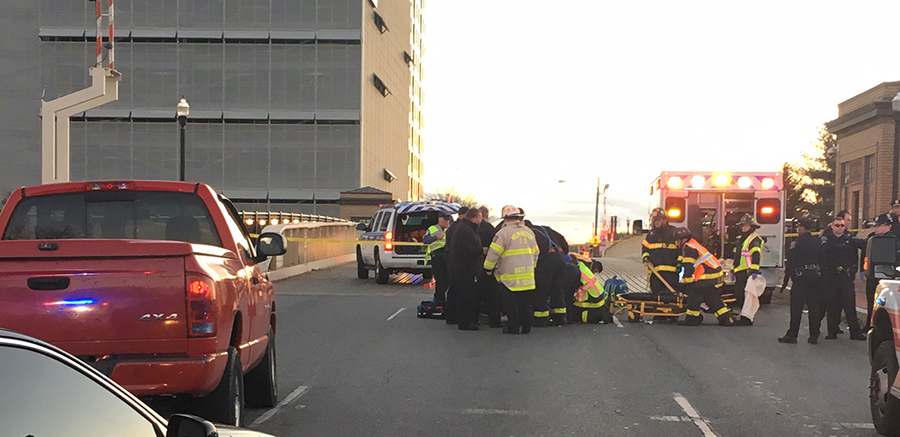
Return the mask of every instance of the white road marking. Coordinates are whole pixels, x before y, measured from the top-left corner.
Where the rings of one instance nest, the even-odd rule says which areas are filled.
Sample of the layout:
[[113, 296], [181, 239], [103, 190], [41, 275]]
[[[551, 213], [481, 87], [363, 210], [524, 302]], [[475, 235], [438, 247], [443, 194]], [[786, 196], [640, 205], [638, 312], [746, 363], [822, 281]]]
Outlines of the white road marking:
[[403, 311], [407, 309], [408, 308], [404, 307], [398, 310], [393, 314], [389, 317], [388, 316], [387, 321], [391, 321], [393, 319]]
[[650, 416], [651, 421], [652, 420], [672, 422], [692, 422], [691, 418], [687, 416]]
[[614, 323], [615, 323], [618, 328], [624, 328], [624, 327], [618, 319], [617, 317], [613, 316]]
[[293, 401], [309, 391], [309, 386], [300, 386], [292, 392], [283, 400], [274, 407], [266, 412], [248, 425], [248, 428], [253, 428], [257, 427], [273, 417], [275, 415], [282, 409]]
[[840, 423], [840, 427], [841, 426], [845, 428], [864, 429], [874, 429], [874, 424], [870, 423]]
[[694, 423], [701, 431], [705, 437], [719, 437], [711, 428], [708, 422], [700, 416], [698, 412], [694, 409], [687, 399], [683, 397], [680, 393], [673, 393], [674, 400], [678, 403]]
[[524, 411], [514, 410], [483, 409], [467, 409], [463, 410], [463, 414], [470, 414], [493, 415], [502, 415], [519, 416], [523, 416], [527, 414]]

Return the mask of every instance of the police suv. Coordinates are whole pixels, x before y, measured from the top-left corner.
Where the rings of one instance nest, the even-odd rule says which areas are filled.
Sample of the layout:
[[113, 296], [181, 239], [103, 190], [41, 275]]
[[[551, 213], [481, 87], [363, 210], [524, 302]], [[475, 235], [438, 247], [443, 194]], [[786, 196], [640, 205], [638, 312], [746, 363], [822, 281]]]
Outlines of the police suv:
[[426, 264], [425, 257], [427, 247], [422, 241], [429, 227], [438, 223], [439, 213], [455, 213], [461, 208], [459, 204], [433, 201], [421, 201], [384, 205], [378, 210], [368, 224], [364, 223], [357, 224], [357, 229], [363, 231], [356, 248], [358, 275], [359, 279], [367, 279], [370, 270], [374, 270], [377, 284], [386, 284], [390, 274], [397, 272], [420, 273], [430, 280], [431, 276], [431, 267]]

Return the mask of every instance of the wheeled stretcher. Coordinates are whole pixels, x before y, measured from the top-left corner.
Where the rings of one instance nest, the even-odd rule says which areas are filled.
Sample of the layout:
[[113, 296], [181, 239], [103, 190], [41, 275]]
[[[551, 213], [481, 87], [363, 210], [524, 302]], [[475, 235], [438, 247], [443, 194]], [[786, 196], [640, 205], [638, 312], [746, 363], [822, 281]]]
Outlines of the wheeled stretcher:
[[[628, 322], [635, 323], [640, 322], [644, 316], [657, 316], [676, 317], [686, 313], [687, 307], [686, 300], [687, 296], [680, 292], [672, 293], [661, 293], [657, 295], [646, 292], [631, 292], [618, 295], [611, 303], [610, 312], [615, 315], [627, 310]], [[731, 293], [722, 293], [722, 299], [726, 306], [735, 301], [735, 296]]]

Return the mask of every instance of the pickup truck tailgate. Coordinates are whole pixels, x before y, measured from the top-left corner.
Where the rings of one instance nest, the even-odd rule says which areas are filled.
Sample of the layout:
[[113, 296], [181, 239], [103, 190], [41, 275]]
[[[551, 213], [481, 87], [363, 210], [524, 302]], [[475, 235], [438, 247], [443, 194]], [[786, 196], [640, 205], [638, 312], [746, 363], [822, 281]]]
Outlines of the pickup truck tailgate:
[[[187, 338], [184, 257], [191, 252], [191, 245], [186, 243], [153, 241], [99, 240], [56, 240], [57, 249], [39, 249], [37, 241], [0, 241], [0, 325], [62, 346], [74, 353], [88, 353], [102, 344], [106, 353], [139, 353], [141, 340], [156, 344], [161, 340], [183, 340]], [[112, 343], [121, 345], [110, 350]], [[82, 347], [64, 347], [68, 344]]]

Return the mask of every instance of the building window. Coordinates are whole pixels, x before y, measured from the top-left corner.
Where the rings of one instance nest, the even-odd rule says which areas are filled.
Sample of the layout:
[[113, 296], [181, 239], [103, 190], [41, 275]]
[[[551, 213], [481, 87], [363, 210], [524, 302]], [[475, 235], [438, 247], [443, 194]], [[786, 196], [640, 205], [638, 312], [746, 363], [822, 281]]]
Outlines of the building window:
[[866, 170], [865, 181], [868, 182], [874, 181], [875, 171], [875, 155], [873, 154], [865, 157], [865, 164]]
[[845, 162], [841, 164], [841, 169], [842, 185], [847, 186], [845, 185], [849, 185], [850, 177], [850, 164], [849, 162]]
[[373, 16], [374, 22], [376, 26], [382, 34], [383, 34], [389, 30], [383, 18], [377, 12], [373, 12]]
[[373, 83], [376, 89], [385, 97], [391, 93], [382, 80], [375, 74], [373, 74]]

